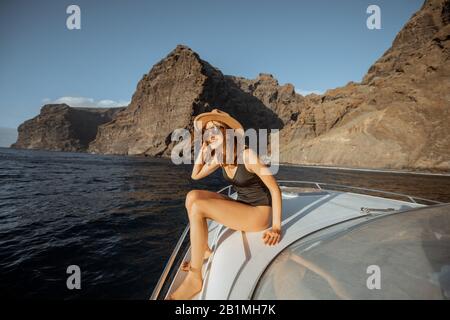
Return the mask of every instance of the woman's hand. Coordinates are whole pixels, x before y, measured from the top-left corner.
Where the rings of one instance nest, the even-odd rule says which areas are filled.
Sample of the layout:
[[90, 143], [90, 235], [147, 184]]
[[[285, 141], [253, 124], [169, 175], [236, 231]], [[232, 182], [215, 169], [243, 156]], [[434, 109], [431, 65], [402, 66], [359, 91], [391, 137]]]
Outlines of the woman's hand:
[[200, 150], [201, 156], [202, 161], [205, 161], [206, 159], [206, 157], [207, 153], [206, 153], [208, 150], [208, 146], [207, 142], [203, 142]]
[[[214, 172], [220, 165], [216, 160], [215, 156], [211, 155], [210, 145], [208, 143], [204, 142], [201, 147], [195, 160], [192, 170], [191, 178], [194, 180], [202, 179], [207, 176]], [[206, 157], [207, 159], [202, 159]]]
[[211, 145], [205, 142], [204, 141], [201, 148], [202, 160], [204, 164], [210, 164], [214, 158], [214, 156], [212, 153], [212, 149]]
[[264, 232], [262, 239], [265, 244], [271, 246], [276, 245], [281, 239], [281, 229], [275, 228], [271, 228], [271, 229]]

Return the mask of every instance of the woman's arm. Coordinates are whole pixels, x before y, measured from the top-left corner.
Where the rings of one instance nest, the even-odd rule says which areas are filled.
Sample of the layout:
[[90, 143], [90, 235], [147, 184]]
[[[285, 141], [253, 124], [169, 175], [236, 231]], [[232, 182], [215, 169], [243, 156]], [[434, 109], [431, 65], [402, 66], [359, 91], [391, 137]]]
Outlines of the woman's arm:
[[281, 191], [273, 175], [268, 167], [262, 162], [258, 156], [252, 149], [249, 148], [244, 150], [244, 161], [247, 169], [251, 172], [257, 174], [270, 191], [272, 202], [272, 230], [266, 232], [263, 237], [264, 243], [271, 245], [278, 243], [281, 238], [281, 227], [282, 205]]
[[207, 156], [208, 149], [208, 145], [204, 141], [201, 148], [196, 160], [195, 159], [193, 170], [191, 176], [192, 180], [198, 180], [203, 178], [207, 176], [216, 170], [219, 166], [219, 164], [215, 157], [213, 157], [209, 161], [205, 161], [205, 157]]

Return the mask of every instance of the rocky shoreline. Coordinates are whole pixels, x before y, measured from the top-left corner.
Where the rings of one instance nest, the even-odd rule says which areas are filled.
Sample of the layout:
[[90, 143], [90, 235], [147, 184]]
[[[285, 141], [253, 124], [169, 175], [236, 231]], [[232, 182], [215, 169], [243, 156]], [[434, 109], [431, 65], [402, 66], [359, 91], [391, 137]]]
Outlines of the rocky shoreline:
[[370, 68], [360, 83], [350, 82], [345, 86], [328, 90], [322, 95], [312, 94], [305, 96], [296, 93], [293, 84], [280, 85], [273, 75], [262, 73], [255, 79], [224, 75], [187, 46], [179, 45], [142, 77], [129, 105], [125, 108], [117, 110], [80, 111], [68, 106], [43, 106], [40, 115], [19, 126], [19, 139], [12, 147], [68, 151], [83, 151], [105, 154], [143, 155], [168, 157], [174, 144], [169, 137], [175, 128], [192, 129], [193, 116], [216, 107], [229, 113], [242, 122], [245, 128], [280, 129], [280, 161], [286, 163], [361, 168], [429, 170], [450, 171], [450, 10], [450, 0], [427, 0], [419, 11], [414, 14], [395, 38], [391, 47]]
[[21, 124], [18, 129], [18, 137], [17, 142], [10, 146], [13, 148], [34, 149], [40, 149], [56, 151], [83, 152], [88, 151], [89, 143], [96, 138], [98, 127], [103, 124], [110, 122], [118, 112], [125, 108], [73, 108], [65, 104], [49, 104], [42, 107], [39, 115]]

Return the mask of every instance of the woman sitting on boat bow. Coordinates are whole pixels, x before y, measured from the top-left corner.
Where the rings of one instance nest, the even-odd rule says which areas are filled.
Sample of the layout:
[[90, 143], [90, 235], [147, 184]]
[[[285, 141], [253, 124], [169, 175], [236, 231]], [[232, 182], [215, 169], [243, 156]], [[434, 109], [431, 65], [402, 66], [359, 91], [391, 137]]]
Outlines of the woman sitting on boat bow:
[[[190, 226], [191, 262], [183, 262], [182, 269], [189, 272], [184, 280], [174, 293], [170, 295], [168, 299], [190, 299], [202, 290], [202, 269], [203, 261], [209, 257], [211, 250], [208, 245], [208, 230], [207, 219], [211, 219], [231, 229], [250, 232], [256, 232], [266, 230], [261, 237], [266, 245], [273, 246], [281, 240], [281, 219], [282, 205], [280, 188], [270, 170], [252, 149], [245, 147], [238, 151], [237, 144], [225, 141], [226, 131], [231, 130], [243, 132], [243, 128], [241, 124], [227, 113], [214, 109], [213, 111], [200, 114], [194, 120], [194, 128], [202, 133], [202, 137], [206, 136], [194, 165], [192, 173], [192, 179], [197, 180], [206, 177], [221, 167], [224, 179], [232, 184], [236, 190], [238, 195], [236, 200], [221, 194], [205, 190], [192, 190], [187, 195], [185, 203], [189, 218]], [[207, 157], [210, 150], [214, 152], [213, 156]], [[235, 159], [226, 162], [230, 158]]]

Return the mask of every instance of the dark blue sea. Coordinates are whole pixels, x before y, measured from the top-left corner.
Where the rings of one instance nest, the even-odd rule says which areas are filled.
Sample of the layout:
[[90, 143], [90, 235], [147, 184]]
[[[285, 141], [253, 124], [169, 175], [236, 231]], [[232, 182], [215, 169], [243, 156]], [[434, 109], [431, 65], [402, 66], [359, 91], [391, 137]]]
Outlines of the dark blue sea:
[[[217, 191], [226, 184], [219, 172], [199, 181], [191, 181], [190, 176], [191, 165], [173, 165], [170, 160], [142, 157], [110, 156], [0, 148], [0, 297], [19, 298], [82, 299], [148, 299], [187, 221], [183, 198], [189, 190], [197, 188]], [[314, 181], [380, 189], [408, 194], [438, 201], [450, 202], [450, 176], [424, 175], [384, 172], [371, 172], [289, 166], [281, 168], [276, 178], [281, 179]], [[66, 286], [68, 265], [78, 265], [82, 273], [80, 290], [68, 290]]]

